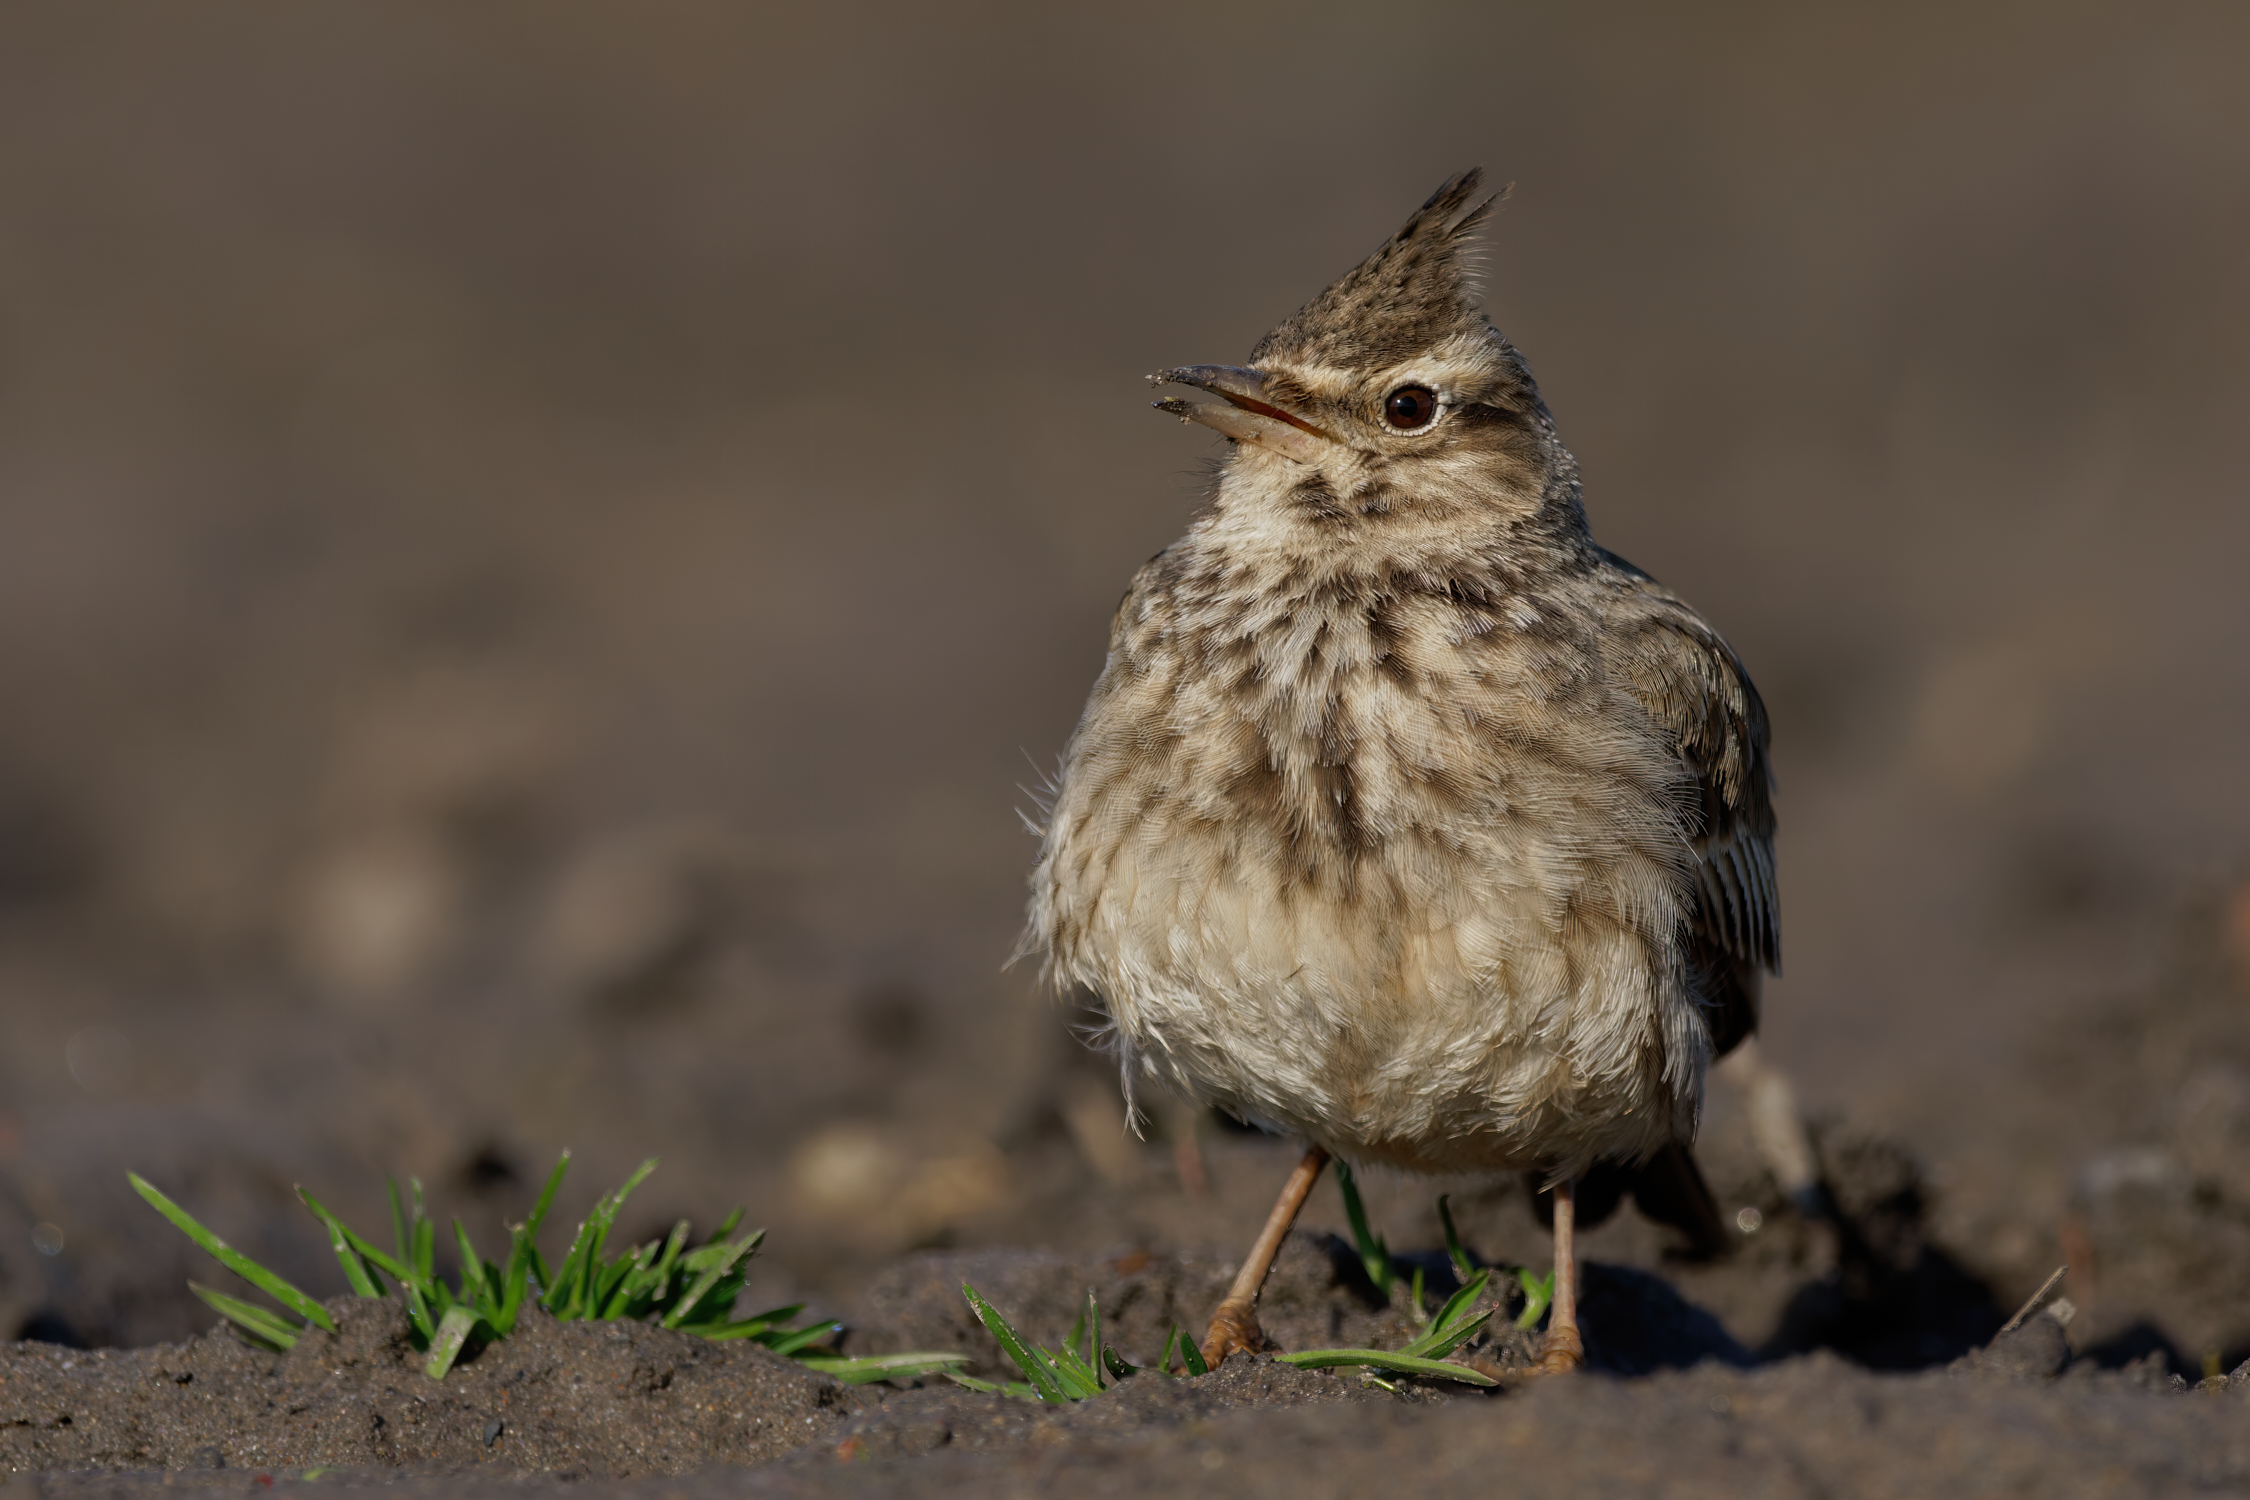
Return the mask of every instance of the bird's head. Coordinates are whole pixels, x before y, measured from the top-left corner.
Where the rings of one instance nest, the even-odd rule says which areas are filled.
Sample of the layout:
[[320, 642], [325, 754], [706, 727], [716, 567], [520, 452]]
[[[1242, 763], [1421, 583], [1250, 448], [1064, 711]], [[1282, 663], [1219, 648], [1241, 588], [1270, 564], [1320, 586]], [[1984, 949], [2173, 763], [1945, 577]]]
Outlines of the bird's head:
[[1269, 518], [1356, 530], [1389, 517], [1444, 520], [1479, 512], [1496, 520], [1529, 515], [1556, 498], [1575, 506], [1574, 477], [1523, 359], [1483, 314], [1467, 260], [1473, 235], [1495, 200], [1477, 197], [1483, 174], [1473, 169], [1448, 181], [1380, 248], [1260, 341], [1248, 366], [1193, 366], [1160, 371], [1151, 381], [1197, 388], [1220, 400], [1164, 399], [1157, 408], [1217, 430], [1235, 443], [1222, 480], [1220, 502], [1264, 511]]

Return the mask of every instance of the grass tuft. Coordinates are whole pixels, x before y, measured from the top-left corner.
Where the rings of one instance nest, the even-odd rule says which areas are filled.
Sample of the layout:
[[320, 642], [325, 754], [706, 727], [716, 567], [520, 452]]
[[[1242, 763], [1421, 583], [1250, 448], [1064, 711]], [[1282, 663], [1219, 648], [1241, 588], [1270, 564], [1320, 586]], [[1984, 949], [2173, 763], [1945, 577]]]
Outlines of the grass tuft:
[[1436, 1201], [1436, 1207], [1443, 1229], [1448, 1257], [1460, 1281], [1466, 1283], [1475, 1270], [1472, 1258], [1460, 1238], [1449, 1208], [1449, 1195], [1440, 1195]]
[[1516, 1278], [1526, 1298], [1525, 1306], [1514, 1322], [1519, 1330], [1528, 1331], [1535, 1327], [1551, 1305], [1554, 1277], [1552, 1270], [1545, 1276], [1536, 1276], [1527, 1268], [1517, 1268]]
[[1358, 1254], [1366, 1275], [1387, 1304], [1391, 1299], [1399, 1280], [1385, 1239], [1372, 1231], [1350, 1165], [1339, 1158], [1334, 1163], [1335, 1173]]
[[[971, 1310], [1026, 1379], [994, 1383], [949, 1370], [946, 1377], [971, 1389], [1051, 1402], [1078, 1402], [1097, 1395], [1110, 1384], [1140, 1372], [1102, 1340], [1099, 1308], [1091, 1288], [1079, 1318], [1058, 1349], [1045, 1349], [1026, 1340], [1006, 1317], [970, 1285], [961, 1288]], [[1498, 1383], [1478, 1370], [1445, 1360], [1489, 1323], [1500, 1304], [1477, 1308], [1495, 1274], [1486, 1269], [1469, 1272], [1459, 1288], [1426, 1323], [1423, 1333], [1400, 1350], [1322, 1349], [1277, 1354], [1275, 1360], [1303, 1368], [1360, 1367], [1373, 1379], [1375, 1370], [1489, 1386]], [[1177, 1359], [1182, 1377], [1201, 1377], [1210, 1371], [1197, 1346], [1174, 1323], [1152, 1370], [1170, 1377]], [[1355, 1216], [1355, 1232], [1380, 1249], [1381, 1241], [1364, 1233], [1364, 1215]], [[1449, 1242], [1459, 1248], [1448, 1218]], [[1357, 1198], [1347, 1191], [1348, 1209]]]
[[[1387, 1302], [1400, 1282], [1385, 1240], [1372, 1231], [1349, 1165], [1339, 1160], [1335, 1165], [1337, 1178], [1358, 1255], [1366, 1274]], [[1517, 1268], [1514, 1276], [1525, 1297], [1525, 1306], [1514, 1322], [1518, 1329], [1528, 1331], [1536, 1326], [1552, 1302], [1553, 1275], [1536, 1276], [1527, 1268]], [[1481, 1288], [1489, 1272], [1478, 1272], [1458, 1233], [1446, 1194], [1439, 1197], [1436, 1206], [1445, 1236], [1447, 1255], [1465, 1289], [1473, 1280]], [[1416, 1267], [1410, 1289], [1410, 1307], [1417, 1319], [1423, 1317], [1423, 1273]], [[1435, 1323], [1442, 1326], [1445, 1317], [1442, 1313]]]
[[964, 1284], [961, 1290], [972, 1311], [1026, 1378], [1019, 1382], [989, 1382], [948, 1369], [946, 1377], [970, 1389], [1057, 1403], [1077, 1402], [1099, 1394], [1109, 1385], [1139, 1372], [1103, 1340], [1099, 1310], [1094, 1292], [1090, 1288], [1079, 1316], [1059, 1348], [1049, 1350], [1025, 1340], [1008, 1320], [971, 1286]]
[[[691, 1224], [682, 1219], [665, 1238], [604, 1255], [625, 1198], [658, 1166], [652, 1157], [617, 1189], [601, 1198], [579, 1227], [561, 1264], [550, 1268], [536, 1242], [570, 1162], [565, 1150], [548, 1178], [527, 1220], [510, 1228], [509, 1250], [502, 1262], [483, 1258], [460, 1219], [451, 1224], [460, 1273], [451, 1287], [435, 1274], [436, 1225], [427, 1215], [421, 1183], [411, 1178], [406, 1201], [390, 1183], [392, 1248], [378, 1249], [300, 1186], [296, 1193], [326, 1232], [349, 1289], [360, 1298], [386, 1298], [395, 1284], [406, 1305], [416, 1348], [426, 1354], [425, 1374], [440, 1380], [467, 1351], [513, 1332], [527, 1301], [534, 1301], [558, 1320], [640, 1320], [718, 1340], [750, 1340], [849, 1384], [948, 1372], [967, 1361], [964, 1355], [922, 1352], [850, 1358], [822, 1344], [843, 1329], [832, 1319], [795, 1326], [802, 1303], [735, 1320], [731, 1312], [765, 1231], [733, 1237], [743, 1215], [738, 1206], [703, 1243], [690, 1248]], [[334, 1332], [335, 1322], [318, 1300], [229, 1246], [138, 1174], [127, 1174], [135, 1190], [195, 1243], [303, 1321], [196, 1284], [190, 1287], [255, 1345], [286, 1351], [313, 1325]]]

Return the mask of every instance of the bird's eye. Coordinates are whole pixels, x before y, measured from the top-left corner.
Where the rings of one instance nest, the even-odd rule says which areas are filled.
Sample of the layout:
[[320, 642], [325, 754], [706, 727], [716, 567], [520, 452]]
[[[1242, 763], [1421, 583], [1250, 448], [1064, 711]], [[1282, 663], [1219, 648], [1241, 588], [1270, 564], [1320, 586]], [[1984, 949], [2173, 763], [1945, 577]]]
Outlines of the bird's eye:
[[1406, 386], [1395, 390], [1386, 397], [1384, 405], [1385, 420], [1395, 429], [1409, 431], [1427, 427], [1438, 413], [1438, 400], [1434, 393], [1422, 386]]

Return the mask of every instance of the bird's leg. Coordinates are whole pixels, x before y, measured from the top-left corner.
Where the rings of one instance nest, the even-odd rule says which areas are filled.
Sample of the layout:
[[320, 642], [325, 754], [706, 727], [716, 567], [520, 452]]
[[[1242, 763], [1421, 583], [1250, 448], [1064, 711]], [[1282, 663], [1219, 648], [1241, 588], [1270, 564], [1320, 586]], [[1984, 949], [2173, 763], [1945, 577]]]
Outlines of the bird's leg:
[[1554, 1189], [1554, 1272], [1548, 1331], [1543, 1342], [1539, 1372], [1547, 1374], [1564, 1373], [1577, 1369], [1583, 1360], [1583, 1344], [1577, 1324], [1577, 1298], [1574, 1229], [1576, 1177], [1559, 1182]]
[[1287, 1181], [1265, 1225], [1210, 1324], [1200, 1350], [1207, 1365], [1215, 1369], [1234, 1351], [1256, 1352], [1268, 1343], [1255, 1317], [1256, 1301], [1284, 1238], [1330, 1157], [1327, 1149], [1313, 1144], [1307, 1150]]

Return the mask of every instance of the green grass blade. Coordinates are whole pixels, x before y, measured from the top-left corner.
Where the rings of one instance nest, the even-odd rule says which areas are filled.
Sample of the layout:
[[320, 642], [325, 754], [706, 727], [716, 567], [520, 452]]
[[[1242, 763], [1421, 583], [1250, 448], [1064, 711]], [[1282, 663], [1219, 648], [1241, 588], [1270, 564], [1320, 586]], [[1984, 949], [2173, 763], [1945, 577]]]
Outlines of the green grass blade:
[[1110, 1346], [1104, 1345], [1100, 1352], [1102, 1362], [1112, 1379], [1122, 1381], [1140, 1372], [1139, 1368], [1127, 1361]]
[[[947, 1370], [942, 1372], [948, 1380], [965, 1388], [982, 1393], [995, 1394], [1007, 1394], [1001, 1384], [970, 1376], [955, 1370]], [[1036, 1400], [1036, 1393], [1031, 1394]]]
[[616, 1190], [599, 1201], [582, 1226], [577, 1243], [573, 1245], [572, 1258], [577, 1262], [574, 1274], [566, 1267], [565, 1280], [573, 1285], [567, 1299], [574, 1310], [569, 1316], [594, 1318], [624, 1271], [616, 1265], [603, 1266], [600, 1253], [625, 1199], [658, 1166], [657, 1158], [649, 1158]]
[[373, 1268], [381, 1271], [396, 1281], [403, 1283], [417, 1281], [410, 1267], [378, 1249], [348, 1226], [338, 1224], [348, 1241], [362, 1258]]
[[279, 1312], [238, 1299], [191, 1280], [187, 1282], [192, 1292], [223, 1316], [257, 1339], [282, 1350], [290, 1348], [303, 1334], [308, 1326], [295, 1323]]
[[1472, 1277], [1443, 1305], [1422, 1336], [1405, 1346], [1402, 1352], [1437, 1359], [1467, 1340], [1492, 1315], [1490, 1308], [1481, 1316], [1471, 1316], [1472, 1305], [1490, 1280], [1491, 1272], [1483, 1270]]
[[716, 1245], [725, 1243], [739, 1225], [744, 1215], [744, 1207], [738, 1204], [707, 1239], [706, 1244]]
[[676, 1223], [671, 1234], [665, 1243], [653, 1269], [659, 1278], [668, 1278], [683, 1249], [691, 1227], [689, 1220], [683, 1219]]
[[409, 1280], [405, 1284], [410, 1322], [426, 1348], [435, 1337], [437, 1324], [432, 1315], [421, 1285], [417, 1281]]
[[1359, 1256], [1369, 1279], [1386, 1301], [1390, 1298], [1396, 1279], [1386, 1242], [1372, 1231], [1356, 1184], [1356, 1179], [1348, 1164], [1340, 1159], [1335, 1162], [1336, 1175]]
[[540, 1229], [566, 1174], [571, 1158], [571, 1152], [567, 1148], [560, 1153], [557, 1163], [546, 1181], [524, 1226], [527, 1237], [535, 1238]]
[[683, 1317], [677, 1326], [684, 1329], [693, 1329], [726, 1322], [732, 1318], [734, 1305], [747, 1286], [741, 1266], [737, 1266], [727, 1272], [700, 1299], [691, 1311]]
[[396, 1262], [402, 1266], [411, 1267], [413, 1260], [411, 1244], [402, 1210], [400, 1195], [394, 1178], [386, 1178], [394, 1240]]
[[1184, 1369], [1190, 1377], [1201, 1377], [1209, 1374], [1209, 1367], [1202, 1354], [1199, 1345], [1183, 1332], [1180, 1341], [1180, 1348]]
[[554, 1275], [544, 1257], [535, 1244], [531, 1244], [528, 1253], [530, 1265], [530, 1279], [539, 1286], [543, 1295], [554, 1283]]
[[504, 1337], [513, 1332], [528, 1285], [530, 1270], [527, 1233], [523, 1225], [511, 1229], [511, 1248], [508, 1262], [501, 1279], [501, 1292], [495, 1325], [496, 1332]]
[[[711, 1291], [736, 1265], [754, 1249], [763, 1231], [736, 1243], [722, 1259], [703, 1273], [665, 1316], [662, 1321], [666, 1328], [676, 1328], [693, 1314]], [[676, 1238], [683, 1238], [687, 1225], [683, 1220]]]
[[1090, 1286], [1087, 1290], [1085, 1316], [1089, 1325], [1088, 1341], [1086, 1345], [1085, 1362], [1094, 1370], [1097, 1391], [1101, 1386], [1102, 1353], [1104, 1346], [1100, 1313], [1094, 1290]]
[[601, 1234], [598, 1243], [605, 1243], [609, 1231], [613, 1227], [626, 1199], [657, 1167], [658, 1159], [653, 1157], [646, 1160], [613, 1192], [606, 1197], [596, 1208], [594, 1216], [601, 1220]]
[[1060, 1403], [1069, 1400], [1055, 1375], [1000, 1313], [972, 1287], [964, 1283], [962, 1291], [973, 1312], [1036, 1389], [1041, 1399]]
[[[638, 1255], [622, 1253], [600, 1270], [589, 1300], [589, 1307], [601, 1310], [588, 1315], [599, 1318], [615, 1317], [616, 1313], [612, 1305], [625, 1281], [629, 1278], [639, 1264]], [[652, 1252], [655, 1248], [653, 1242], [647, 1249]]]
[[754, 1338], [773, 1330], [786, 1334], [789, 1330], [782, 1326], [804, 1311], [806, 1304], [799, 1303], [758, 1313], [749, 1318], [730, 1322], [718, 1322], [701, 1325], [693, 1330], [703, 1337], [718, 1340]]
[[1443, 1329], [1455, 1319], [1466, 1315], [1475, 1301], [1483, 1292], [1494, 1274], [1488, 1269], [1478, 1271], [1469, 1276], [1441, 1308], [1433, 1321], [1436, 1328]]
[[188, 1283], [194, 1293], [222, 1315], [262, 1342], [283, 1351], [292, 1347], [305, 1330], [270, 1310], [258, 1307], [192, 1281]]
[[632, 1252], [622, 1256], [605, 1269], [600, 1285], [598, 1319], [612, 1320], [624, 1315], [637, 1294], [652, 1285], [651, 1270], [661, 1248], [661, 1241], [651, 1241]]
[[[1037, 1347], [1034, 1351], [1046, 1359], [1066, 1391], [1075, 1400], [1098, 1395], [1102, 1389], [1101, 1373], [1090, 1351], [1099, 1345], [1099, 1315], [1093, 1292], [1089, 1287], [1085, 1302], [1058, 1350], [1052, 1352]], [[1090, 1327], [1094, 1344], [1089, 1347], [1085, 1342]], [[1081, 1348], [1089, 1348], [1089, 1354], [1081, 1354]]]
[[614, 1222], [627, 1198], [658, 1166], [658, 1159], [652, 1157], [644, 1161], [619, 1188], [605, 1198], [595, 1212], [605, 1220], [605, 1229]]
[[1071, 1400], [1082, 1400], [1100, 1394], [1102, 1388], [1098, 1372], [1068, 1347], [1051, 1352], [1041, 1348], [1034, 1351], [1044, 1357]]
[[628, 1260], [613, 1262], [598, 1275], [590, 1296], [586, 1316], [587, 1320], [614, 1320], [624, 1312], [626, 1303], [623, 1282], [630, 1275], [632, 1263]]
[[766, 1341], [766, 1346], [777, 1354], [793, 1356], [800, 1350], [842, 1331], [843, 1325], [840, 1321], [829, 1320], [815, 1323], [804, 1328], [786, 1332], [783, 1336]]
[[294, 1190], [328, 1231], [332, 1249], [354, 1294], [364, 1298], [378, 1298], [385, 1295], [365, 1257], [352, 1245], [349, 1233], [336, 1218], [309, 1196], [299, 1184]]
[[1369, 1366], [1398, 1373], [1455, 1380], [1478, 1386], [1492, 1386], [1498, 1384], [1492, 1378], [1466, 1366], [1390, 1352], [1366, 1349], [1327, 1349], [1277, 1354], [1274, 1359], [1303, 1368], [1325, 1368], [1349, 1366]]
[[460, 1258], [458, 1301], [484, 1314], [487, 1304], [497, 1304], [497, 1291], [489, 1284], [484, 1264], [461, 1220], [457, 1217], [452, 1220], [457, 1252]]
[[1526, 1296], [1526, 1305], [1515, 1321], [1515, 1326], [1520, 1330], [1528, 1331], [1534, 1327], [1547, 1310], [1552, 1298], [1553, 1278], [1552, 1273], [1545, 1277], [1534, 1276], [1528, 1268], [1518, 1268], [1516, 1277]]
[[1087, 1309], [1082, 1306], [1076, 1319], [1064, 1336], [1062, 1348], [1075, 1354], [1083, 1346], [1087, 1323]]
[[1445, 1236], [1447, 1252], [1459, 1278], [1465, 1283], [1474, 1271], [1473, 1262], [1459, 1236], [1449, 1208], [1449, 1195], [1440, 1195], [1437, 1201], [1437, 1208]]
[[140, 1196], [225, 1267], [313, 1323], [333, 1333], [337, 1325], [319, 1302], [292, 1284], [233, 1249], [138, 1174], [128, 1173], [129, 1182]]
[[1481, 1329], [1497, 1309], [1489, 1308], [1480, 1314], [1459, 1319], [1453, 1324], [1442, 1329], [1434, 1326], [1431, 1331], [1404, 1347], [1401, 1352], [1410, 1356], [1441, 1360], [1465, 1343]]
[[648, 1320], [652, 1315], [660, 1317], [667, 1290], [662, 1280], [650, 1269], [634, 1269], [615, 1288], [602, 1313], [604, 1319]]
[[583, 1317], [586, 1264], [592, 1256], [600, 1227], [595, 1217], [591, 1214], [579, 1226], [570, 1250], [548, 1284], [545, 1301], [548, 1311], [559, 1319], [568, 1320]]
[[507, 1267], [503, 1273], [496, 1330], [503, 1336], [513, 1331], [530, 1281], [536, 1275], [545, 1287], [546, 1268], [537, 1251], [535, 1240], [568, 1168], [572, 1154], [567, 1149], [562, 1152], [541, 1191], [529, 1218], [511, 1232], [511, 1247]]
[[613, 1214], [625, 1200], [659, 1165], [659, 1158], [652, 1157], [644, 1160], [621, 1186], [610, 1195], [610, 1209]]
[[574, 1295], [579, 1307], [579, 1317], [594, 1320], [599, 1314], [606, 1267], [601, 1255], [605, 1244], [609, 1226], [597, 1219], [593, 1224], [593, 1238], [578, 1270]]
[[453, 1365], [472, 1334], [485, 1321], [467, 1306], [457, 1305], [445, 1313], [431, 1342], [424, 1373], [433, 1380], [442, 1380]]
[[588, 1318], [593, 1284], [598, 1271], [596, 1263], [606, 1227], [601, 1214], [606, 1198], [597, 1203], [580, 1225], [565, 1259], [558, 1268], [548, 1294], [548, 1307], [559, 1319]]
[[666, 1240], [650, 1242], [634, 1259], [633, 1265], [614, 1297], [622, 1300], [624, 1312], [604, 1315], [638, 1318], [660, 1309], [670, 1300], [676, 1300], [679, 1289], [679, 1251], [689, 1227], [688, 1221], [680, 1220]]
[[882, 1380], [906, 1380], [934, 1374], [951, 1373], [967, 1363], [968, 1356], [956, 1353], [906, 1352], [849, 1358], [825, 1356], [801, 1356], [800, 1361], [806, 1368], [818, 1371], [847, 1384], [860, 1385]]
[[1020, 1382], [1006, 1382], [998, 1383], [987, 1381], [951, 1370], [941, 1372], [946, 1378], [954, 1383], [978, 1392], [1004, 1395], [1021, 1399], [1037, 1401], [1043, 1398], [1032, 1385]]
[[730, 1322], [720, 1322], [698, 1325], [692, 1330], [707, 1339], [722, 1340], [761, 1337], [769, 1333], [777, 1337], [788, 1336], [793, 1332], [784, 1325], [804, 1311], [805, 1304], [795, 1304], [755, 1315], [751, 1318]]
[[378, 1249], [341, 1221], [340, 1217], [300, 1186], [296, 1190], [301, 1200], [316, 1217], [333, 1232], [340, 1233], [366, 1263], [403, 1284], [413, 1279], [408, 1267], [400, 1260]]
[[573, 1278], [572, 1295], [579, 1318], [591, 1320], [598, 1317], [600, 1304], [598, 1300], [604, 1269], [600, 1254], [608, 1227], [596, 1221], [592, 1226], [593, 1236], [587, 1254], [581, 1261]]
[[1425, 1351], [1420, 1351], [1423, 1358], [1444, 1359], [1475, 1336], [1500, 1309], [1491, 1307], [1476, 1315], [1461, 1321]]
[[1026, 1349], [1037, 1366], [1038, 1374], [1033, 1383], [1042, 1387], [1051, 1385], [1060, 1391], [1064, 1400], [1073, 1402], [1083, 1399], [1088, 1393], [1078, 1376], [1063, 1367], [1056, 1357], [1042, 1346], [1026, 1342]]
[[[684, 1254], [677, 1263], [680, 1268], [691, 1275], [698, 1275], [723, 1261], [740, 1265], [734, 1254], [735, 1246], [724, 1243], [715, 1243], [698, 1247]], [[764, 1228], [749, 1234], [750, 1247], [748, 1254], [754, 1255], [761, 1246], [766, 1234]]]

